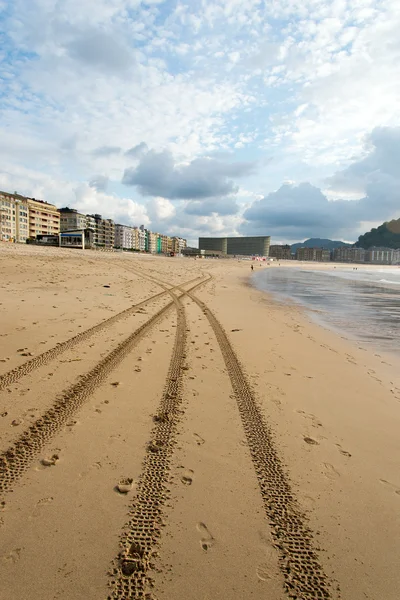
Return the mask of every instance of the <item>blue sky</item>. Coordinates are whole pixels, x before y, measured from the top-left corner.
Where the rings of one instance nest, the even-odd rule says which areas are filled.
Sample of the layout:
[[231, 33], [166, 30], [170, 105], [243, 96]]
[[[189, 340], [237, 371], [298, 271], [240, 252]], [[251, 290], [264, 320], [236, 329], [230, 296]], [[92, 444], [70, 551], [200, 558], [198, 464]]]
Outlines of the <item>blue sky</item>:
[[270, 234], [274, 242], [292, 242], [318, 236], [352, 241], [372, 226], [400, 215], [400, 14], [397, 0], [306, 0], [300, 4], [289, 0], [189, 0], [185, 1], [141, 0], [0, 0], [0, 189], [19, 192], [86, 212], [99, 212], [122, 223], [148, 226], [157, 231], [184, 236], [194, 243], [199, 235]]

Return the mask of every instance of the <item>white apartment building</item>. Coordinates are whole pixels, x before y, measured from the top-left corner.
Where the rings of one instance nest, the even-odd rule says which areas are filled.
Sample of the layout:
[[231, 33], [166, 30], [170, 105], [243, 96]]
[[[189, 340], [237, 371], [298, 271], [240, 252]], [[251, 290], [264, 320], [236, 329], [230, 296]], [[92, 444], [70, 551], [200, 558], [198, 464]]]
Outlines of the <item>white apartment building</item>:
[[29, 210], [27, 198], [23, 197], [18, 194], [11, 194], [0, 191], [0, 241], [6, 241], [24, 243], [29, 236], [29, 225], [28, 216]]
[[399, 251], [391, 248], [381, 247], [372, 247], [365, 251], [365, 258], [366, 262], [374, 263], [379, 264], [397, 264], [399, 259]]
[[137, 249], [143, 253], [146, 249], [146, 241], [147, 233], [143, 226], [140, 226], [137, 230]]
[[115, 224], [115, 247], [125, 249], [136, 249], [136, 237], [134, 228], [126, 225]]

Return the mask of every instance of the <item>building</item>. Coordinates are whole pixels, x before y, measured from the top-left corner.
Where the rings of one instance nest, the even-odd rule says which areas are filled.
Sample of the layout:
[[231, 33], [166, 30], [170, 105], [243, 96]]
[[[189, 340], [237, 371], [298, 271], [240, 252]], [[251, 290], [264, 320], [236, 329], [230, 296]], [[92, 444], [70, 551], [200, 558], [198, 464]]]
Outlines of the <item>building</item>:
[[379, 264], [397, 264], [399, 261], [399, 251], [391, 248], [381, 247], [371, 247], [365, 251], [365, 262]]
[[96, 221], [93, 215], [85, 215], [86, 220], [85, 224], [85, 228], [87, 229], [91, 229], [93, 232], [93, 246], [97, 246], [97, 238]]
[[0, 241], [5, 241], [21, 243], [25, 243], [29, 235], [29, 214], [28, 199], [18, 194], [11, 194], [0, 191]]
[[365, 248], [343, 246], [338, 248], [334, 249], [333, 254], [333, 260], [337, 262], [360, 263], [365, 262]]
[[182, 251], [183, 256], [191, 257], [210, 258], [222, 258], [227, 256], [220, 251], [216, 250], [207, 250], [190, 247], [185, 247]]
[[59, 208], [60, 218], [60, 230], [61, 232], [69, 230], [81, 230], [86, 228], [87, 224], [87, 219], [86, 215], [80, 214], [77, 210], [68, 208]]
[[330, 250], [321, 248], [311, 248], [304, 247], [296, 249], [296, 259], [302, 261], [312, 261], [325, 262], [329, 262], [331, 258]]
[[59, 233], [60, 229], [60, 214], [56, 206], [41, 200], [37, 200], [33, 198], [27, 198], [29, 217], [29, 237], [34, 238], [38, 235], [54, 235]]
[[130, 250], [136, 249], [136, 233], [134, 228], [129, 226], [119, 224], [115, 224], [115, 247], [118, 248]]
[[183, 251], [185, 247], [186, 249], [187, 244], [187, 240], [183, 238], [178, 237], [174, 236], [176, 237], [172, 237], [172, 252], [176, 254], [182, 254]]
[[153, 254], [157, 253], [157, 246], [158, 234], [154, 232], [147, 230], [147, 243], [148, 241], [147, 247], [147, 251]]
[[59, 247], [71, 248], [88, 249], [93, 247], [93, 237], [94, 233], [92, 229], [85, 228], [80, 230], [75, 229], [70, 231], [63, 231], [59, 233]]
[[204, 250], [217, 251], [227, 255], [228, 252], [227, 248], [228, 244], [228, 238], [222, 238], [201, 237], [199, 240], [199, 249]]
[[135, 236], [135, 249], [139, 251], [144, 252], [146, 248], [146, 233], [143, 225], [139, 227], [141, 228], [135, 227], [134, 226]]
[[158, 234], [158, 253], [166, 254], [170, 251], [167, 249], [171, 246], [172, 249], [172, 239], [170, 244], [169, 240], [170, 240], [169, 236], [162, 234]]
[[113, 220], [109, 219], [103, 219], [98, 213], [93, 215], [87, 215], [87, 227], [91, 227], [94, 220], [94, 245], [99, 247], [110, 248], [114, 248], [115, 238], [115, 226]]
[[270, 236], [254, 236], [250, 237], [236, 237], [214, 238], [199, 238], [199, 249], [218, 251], [224, 254], [233, 255], [256, 256], [263, 256], [267, 257], [269, 254], [270, 240]]
[[270, 245], [269, 250], [269, 257], [274, 258], [278, 260], [289, 260], [292, 258], [291, 249], [290, 245]]
[[3, 206], [2, 202], [4, 201], [0, 200], [0, 241], [6, 241], [6, 224], [8, 213], [5, 206]]

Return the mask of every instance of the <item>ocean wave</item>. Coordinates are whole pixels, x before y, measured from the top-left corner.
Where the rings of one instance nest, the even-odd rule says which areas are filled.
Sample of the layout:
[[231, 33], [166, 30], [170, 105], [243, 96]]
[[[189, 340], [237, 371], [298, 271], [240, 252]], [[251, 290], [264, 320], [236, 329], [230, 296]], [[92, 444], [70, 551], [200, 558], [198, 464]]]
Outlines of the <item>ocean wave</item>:
[[396, 281], [384, 279], [380, 279], [379, 282], [380, 283], [387, 283], [395, 285], [400, 285], [400, 281]]

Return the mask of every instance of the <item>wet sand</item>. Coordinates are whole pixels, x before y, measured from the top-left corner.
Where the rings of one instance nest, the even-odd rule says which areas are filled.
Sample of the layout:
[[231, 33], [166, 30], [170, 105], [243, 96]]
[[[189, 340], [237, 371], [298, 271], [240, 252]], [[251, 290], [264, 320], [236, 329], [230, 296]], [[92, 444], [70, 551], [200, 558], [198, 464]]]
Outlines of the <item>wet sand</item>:
[[399, 458], [400, 378], [396, 361], [360, 348], [311, 322], [301, 308], [279, 303], [248, 285], [249, 263], [150, 257], [0, 245], [0, 466], [1, 600], [19, 599], [122, 598], [226, 599], [249, 598], [264, 599], [307, 598], [397, 599], [400, 582]]

